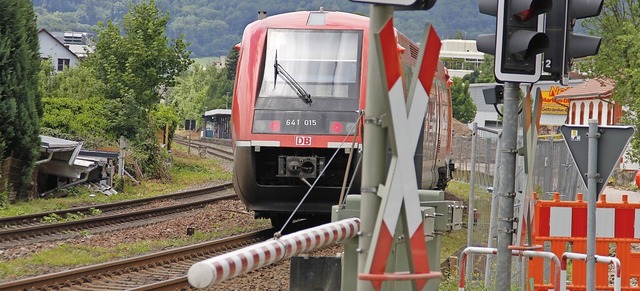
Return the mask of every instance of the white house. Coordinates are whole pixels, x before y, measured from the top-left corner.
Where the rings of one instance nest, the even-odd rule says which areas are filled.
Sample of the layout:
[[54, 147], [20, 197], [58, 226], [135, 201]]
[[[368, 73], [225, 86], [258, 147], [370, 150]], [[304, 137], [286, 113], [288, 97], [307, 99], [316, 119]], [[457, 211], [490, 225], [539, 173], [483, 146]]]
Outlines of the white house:
[[472, 72], [480, 66], [484, 60], [484, 53], [478, 51], [476, 47], [476, 41], [474, 40], [448, 39], [450, 40], [442, 40], [442, 44], [440, 52], [440, 58], [444, 63], [448, 70], [450, 77], [461, 77]]
[[38, 31], [38, 35], [40, 47], [40, 52], [41, 58], [51, 60], [55, 71], [62, 71], [66, 67], [71, 67], [76, 65], [79, 61], [79, 57], [69, 49], [69, 47], [61, 42], [44, 28]]

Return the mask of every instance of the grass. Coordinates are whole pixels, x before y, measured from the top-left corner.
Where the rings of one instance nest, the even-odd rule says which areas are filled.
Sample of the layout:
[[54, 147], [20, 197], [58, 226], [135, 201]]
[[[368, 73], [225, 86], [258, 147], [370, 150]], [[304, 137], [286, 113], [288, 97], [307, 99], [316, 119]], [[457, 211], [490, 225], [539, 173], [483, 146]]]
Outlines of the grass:
[[[76, 186], [69, 196], [63, 198], [37, 199], [10, 205], [7, 209], [0, 209], [0, 217], [20, 215], [69, 208], [74, 206], [107, 203], [175, 192], [200, 184], [209, 183], [220, 183], [231, 180], [231, 173], [222, 166], [218, 160], [199, 158], [194, 154], [188, 155], [186, 146], [173, 144], [173, 165], [171, 169], [172, 181], [168, 182], [153, 180], [146, 180], [137, 186], [127, 182], [124, 191], [111, 196], [101, 195], [90, 196], [91, 192], [82, 186]], [[18, 277], [39, 274], [49, 270], [53, 267], [69, 268], [75, 266], [101, 263], [143, 254], [154, 251], [159, 251], [171, 247], [182, 246], [223, 237], [238, 233], [247, 231], [247, 228], [239, 226], [216, 232], [197, 232], [191, 237], [184, 239], [148, 240], [132, 243], [121, 244], [112, 249], [72, 244], [64, 244], [17, 259], [6, 261], [0, 264], [0, 280], [11, 280]], [[73, 215], [66, 217], [51, 215], [45, 219], [50, 222], [58, 222], [82, 218]], [[253, 228], [262, 227], [267, 227], [271, 224], [266, 220], [259, 220]], [[82, 230], [77, 233], [85, 237], [91, 235], [89, 230]], [[97, 215], [101, 213], [99, 209], [92, 209], [91, 215]]]
[[[458, 250], [466, 246], [467, 242], [467, 228], [463, 227], [461, 230], [449, 232], [442, 236], [441, 261], [447, 260], [450, 256], [455, 255]], [[474, 193], [476, 202], [475, 207], [479, 212], [486, 214], [480, 216], [479, 224], [489, 224], [491, 194], [487, 193], [486, 189], [475, 186]], [[447, 187], [447, 191], [463, 201], [468, 205], [470, 185], [466, 183], [451, 181]], [[440, 285], [440, 290], [458, 290], [458, 286], [457, 273], [454, 273], [449, 276], [444, 278]], [[466, 286], [466, 290], [492, 290], [483, 288], [483, 282], [469, 282]], [[466, 223], [466, 211], [464, 218]]]
[[0, 209], [0, 217], [6, 217], [30, 214], [70, 208], [76, 206], [82, 206], [116, 202], [118, 201], [136, 199], [176, 192], [199, 184], [215, 182], [231, 181], [231, 173], [223, 168], [218, 160], [194, 158], [194, 154], [188, 155], [186, 146], [174, 144], [173, 149], [173, 165], [170, 170], [173, 181], [167, 182], [156, 180], [144, 180], [140, 185], [133, 185], [128, 179], [123, 192], [110, 196], [93, 193], [82, 185], [67, 189], [69, 195], [62, 198], [38, 199], [12, 204], [5, 208]]
[[[271, 224], [265, 220], [259, 220], [257, 224], [250, 229], [246, 227], [225, 228], [223, 231], [206, 233], [197, 231], [192, 237], [176, 239], [156, 240], [145, 240], [140, 242], [120, 244], [113, 248], [92, 247], [75, 244], [62, 244], [51, 249], [46, 250], [21, 258], [7, 261], [0, 265], [0, 280], [12, 280], [21, 276], [31, 276], [42, 273], [54, 267], [73, 267], [81, 265], [88, 265], [102, 263], [140, 255], [151, 252], [164, 250], [169, 248], [187, 245], [216, 239], [262, 227], [267, 227]], [[86, 230], [78, 233], [83, 236], [89, 235]]]

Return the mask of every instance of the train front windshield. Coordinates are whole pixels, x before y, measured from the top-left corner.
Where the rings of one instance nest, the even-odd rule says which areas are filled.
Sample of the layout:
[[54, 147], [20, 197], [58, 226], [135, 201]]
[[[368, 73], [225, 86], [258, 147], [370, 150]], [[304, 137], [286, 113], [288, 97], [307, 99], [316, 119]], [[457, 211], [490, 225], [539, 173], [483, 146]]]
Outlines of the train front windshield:
[[340, 135], [353, 134], [358, 117], [356, 112], [359, 108], [360, 92], [362, 37], [362, 31], [354, 30], [314, 30], [268, 29], [261, 85], [256, 102], [253, 129], [253, 133], [308, 134], [327, 134]]
[[284, 71], [290, 75], [295, 82], [313, 98], [342, 98], [357, 97], [359, 80], [360, 54], [360, 32], [356, 31], [334, 30], [297, 30], [269, 29], [267, 37], [267, 43], [264, 73], [259, 97], [299, 97], [295, 90], [287, 81], [274, 67], [277, 62]]

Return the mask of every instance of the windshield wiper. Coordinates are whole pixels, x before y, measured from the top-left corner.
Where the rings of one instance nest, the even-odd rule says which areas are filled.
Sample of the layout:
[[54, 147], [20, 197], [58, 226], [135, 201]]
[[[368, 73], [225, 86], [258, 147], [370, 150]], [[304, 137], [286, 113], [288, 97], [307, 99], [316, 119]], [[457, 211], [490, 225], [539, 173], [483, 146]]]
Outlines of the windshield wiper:
[[310, 104], [312, 103], [311, 95], [304, 90], [302, 86], [289, 74], [286, 71], [278, 62], [277, 57], [277, 50], [275, 55], [274, 72], [274, 90], [275, 88], [278, 75], [280, 74], [282, 79], [288, 84], [291, 88], [305, 103]]

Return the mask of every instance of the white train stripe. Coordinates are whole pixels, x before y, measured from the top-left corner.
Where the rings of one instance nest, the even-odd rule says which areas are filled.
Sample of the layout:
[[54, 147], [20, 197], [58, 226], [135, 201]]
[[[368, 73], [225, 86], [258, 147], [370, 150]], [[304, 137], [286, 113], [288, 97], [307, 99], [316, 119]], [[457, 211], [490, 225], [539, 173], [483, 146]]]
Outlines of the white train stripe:
[[256, 140], [252, 140], [251, 142], [251, 146], [263, 146], [274, 147], [278, 147], [280, 146], [280, 142], [278, 141], [266, 141]]

